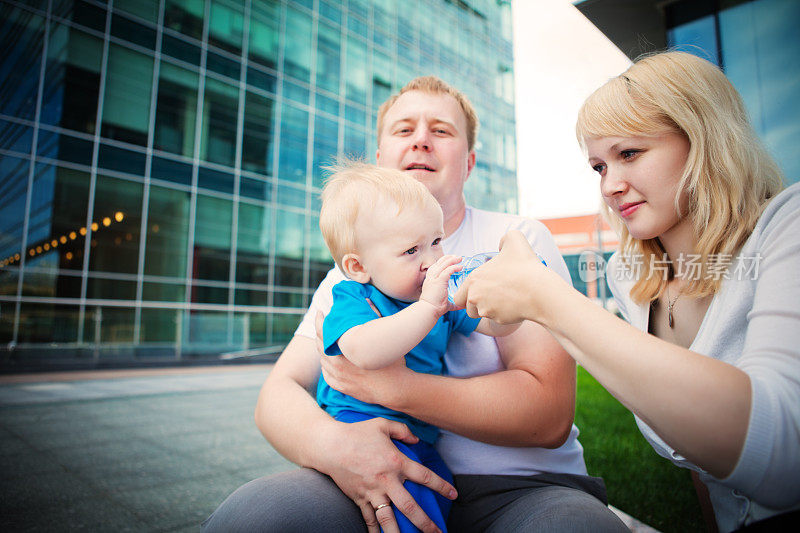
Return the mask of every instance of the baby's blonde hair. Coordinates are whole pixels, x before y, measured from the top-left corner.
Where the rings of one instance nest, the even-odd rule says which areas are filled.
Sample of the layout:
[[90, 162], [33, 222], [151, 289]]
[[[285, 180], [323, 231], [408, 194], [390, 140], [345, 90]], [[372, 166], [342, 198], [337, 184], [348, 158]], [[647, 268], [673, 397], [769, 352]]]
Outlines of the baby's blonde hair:
[[[612, 79], [589, 96], [579, 112], [576, 128], [577, 137], [585, 152], [587, 139], [611, 136], [650, 136], [673, 132], [684, 135], [690, 143], [690, 150], [678, 190], [688, 192], [688, 212], [680, 213], [679, 196], [675, 200], [675, 212], [690, 219], [697, 242], [694, 252], [701, 256], [701, 272], [690, 281], [685, 294], [700, 297], [716, 294], [722, 282], [722, 277], [708, 275], [708, 268], [714, 257], [734, 256], [752, 232], [765, 206], [783, 187], [782, 172], [760, 142], [750, 124], [740, 95], [719, 68], [705, 60], [687, 53], [672, 51], [642, 57], [623, 74]], [[638, 279], [631, 292], [631, 297], [639, 303], [655, 300], [665, 290], [667, 281], [658, 266], [664, 251], [658, 239], [639, 240], [632, 237], [618, 216], [605, 206], [604, 215], [620, 235], [620, 251], [625, 256], [641, 257], [637, 274]]]
[[344, 160], [325, 169], [332, 174], [326, 179], [322, 194], [322, 204], [319, 224], [326, 244], [336, 264], [342, 269], [341, 260], [345, 254], [359, 252], [356, 236], [356, 226], [360, 214], [386, 205], [387, 200], [396, 206], [396, 212], [381, 213], [382, 216], [395, 216], [407, 209], [423, 209], [433, 207], [441, 209], [437, 201], [424, 185], [409, 175], [397, 169], [380, 167], [360, 161], [352, 160]]

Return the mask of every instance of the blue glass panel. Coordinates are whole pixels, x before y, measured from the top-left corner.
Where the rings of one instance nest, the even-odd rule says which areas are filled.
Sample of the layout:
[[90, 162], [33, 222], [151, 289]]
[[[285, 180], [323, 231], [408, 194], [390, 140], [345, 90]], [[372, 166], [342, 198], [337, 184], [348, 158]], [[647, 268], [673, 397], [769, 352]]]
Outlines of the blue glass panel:
[[32, 128], [21, 124], [15, 123], [0, 119], [0, 149], [24, 153], [30, 153], [32, 142]]
[[228, 173], [200, 166], [198, 172], [198, 187], [222, 192], [228, 194], [233, 194], [234, 176]]
[[271, 200], [272, 192], [272, 183], [261, 180], [244, 177], [242, 177], [240, 181], [240, 196], [246, 197], [262, 201], [267, 201]]
[[294, 106], [284, 103], [282, 107], [281, 124], [281, 136], [279, 166], [279, 178], [299, 183], [305, 183], [308, 127], [308, 113]]
[[22, 254], [22, 242], [24, 215], [27, 192], [27, 186], [30, 163], [27, 159], [18, 158], [9, 156], [0, 156], [0, 176], [2, 176], [2, 185], [0, 185], [0, 232], [0, 261], [20, 253], [20, 258], [14, 259], [14, 264], [18, 265]]
[[308, 105], [309, 101], [309, 90], [305, 87], [290, 81], [284, 78], [283, 87], [283, 94], [284, 98], [290, 99], [296, 102]]
[[43, 37], [43, 19], [24, 10], [12, 7], [3, 3], [0, 7], [0, 78], [0, 113], [30, 119], [34, 118], [40, 66], [40, 61]]
[[[272, 239], [272, 210], [268, 207], [242, 202], [239, 207], [236, 278], [236, 282], [265, 285], [269, 284], [269, 257]], [[266, 305], [266, 304], [252, 304], [248, 305]]]
[[191, 185], [192, 179], [192, 165], [161, 157], [153, 156], [151, 167], [151, 177], [155, 179], [159, 179], [185, 185]]
[[339, 103], [338, 99], [329, 97], [318, 92], [315, 96], [315, 106], [317, 110], [321, 110], [335, 116], [339, 115]]
[[152, 50], [155, 48], [156, 38], [156, 34], [155, 30], [117, 14], [112, 15], [111, 33], [113, 36], [130, 42]]
[[159, 186], [150, 186], [145, 265], [144, 273], [148, 275], [167, 276], [178, 278], [185, 278], [186, 271], [190, 206], [190, 193]]
[[207, 68], [212, 71], [224, 76], [237, 80], [240, 78], [240, 64], [219, 54], [209, 51], [207, 57]]
[[800, 159], [797, 148], [800, 144], [800, 101], [797, 96], [800, 92], [800, 34], [796, 29], [796, 21], [800, 20], [800, 3], [792, 0], [760, 0], [736, 6], [720, 13], [720, 29], [726, 73], [742, 95], [756, 130], [782, 168], [789, 183], [800, 180]]
[[146, 158], [145, 154], [112, 146], [101, 144], [99, 151], [98, 166], [103, 168], [140, 176], [144, 176]]
[[312, 165], [312, 185], [318, 187], [322, 187], [323, 172], [321, 167], [334, 163], [337, 154], [338, 138], [338, 122], [319, 115], [315, 118], [314, 141], [314, 151]]
[[90, 261], [90, 270], [134, 274], [138, 271], [138, 266], [143, 186], [142, 184], [101, 175], [96, 180], [93, 217], [96, 226], [92, 226]]
[[274, 94], [276, 91], [276, 85], [277, 81], [275, 75], [250, 66], [247, 71], [247, 83], [252, 86], [269, 92]]
[[162, 37], [162, 53], [183, 61], [200, 66], [201, 50], [198, 46], [166, 34]]
[[719, 58], [714, 16], [710, 15], [673, 28], [667, 32], [668, 45], [672, 48], [690, 53], [719, 65], [720, 58]]

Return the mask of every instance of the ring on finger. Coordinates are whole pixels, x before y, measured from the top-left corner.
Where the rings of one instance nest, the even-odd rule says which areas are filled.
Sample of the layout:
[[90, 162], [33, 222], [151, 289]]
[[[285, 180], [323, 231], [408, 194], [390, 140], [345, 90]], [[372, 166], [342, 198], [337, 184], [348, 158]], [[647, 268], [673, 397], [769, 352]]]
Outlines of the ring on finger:
[[392, 504], [388, 503], [383, 503], [375, 507], [375, 510], [376, 512], [381, 509], [385, 507], [388, 507]]

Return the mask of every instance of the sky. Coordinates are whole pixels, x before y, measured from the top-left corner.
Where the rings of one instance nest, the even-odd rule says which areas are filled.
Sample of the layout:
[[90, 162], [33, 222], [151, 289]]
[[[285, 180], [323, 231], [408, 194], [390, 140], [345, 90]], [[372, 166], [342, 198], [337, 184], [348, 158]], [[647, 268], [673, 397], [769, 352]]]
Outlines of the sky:
[[630, 60], [567, 0], [512, 0], [516, 92], [517, 168], [521, 215], [542, 219], [597, 213], [600, 202], [598, 175], [590, 169], [573, 133], [577, 114], [583, 100], [606, 81], [622, 72], [631, 64]]

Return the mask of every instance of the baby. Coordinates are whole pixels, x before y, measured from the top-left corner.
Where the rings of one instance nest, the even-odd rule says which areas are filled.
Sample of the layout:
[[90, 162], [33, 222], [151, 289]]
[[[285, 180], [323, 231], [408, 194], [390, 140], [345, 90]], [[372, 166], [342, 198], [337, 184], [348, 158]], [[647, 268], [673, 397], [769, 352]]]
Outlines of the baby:
[[[441, 244], [444, 234], [442, 208], [424, 185], [402, 171], [354, 162], [335, 168], [323, 191], [320, 226], [326, 243], [336, 263], [348, 279], [333, 287], [333, 305], [323, 324], [323, 342], [326, 355], [342, 355], [361, 369], [376, 369], [391, 365], [404, 356], [407, 367], [418, 372], [442, 374], [443, 358], [450, 335], [456, 331], [468, 336], [473, 331], [494, 336], [510, 335], [519, 324], [502, 326], [486, 319], [472, 319], [462, 310], [452, 310], [447, 295], [448, 280], [459, 268], [460, 256], [443, 256]], [[452, 476], [433, 446], [438, 436], [437, 428], [403, 413], [374, 404], [365, 403], [332, 388], [320, 377], [317, 393], [317, 403], [338, 420], [351, 423], [381, 417], [405, 423], [420, 440], [416, 445], [393, 441], [403, 453], [452, 483]], [[424, 486], [406, 480], [404, 486], [442, 531], [446, 531], [445, 523], [451, 502]], [[398, 509], [393, 509], [401, 531], [416, 531], [415, 526]]]

